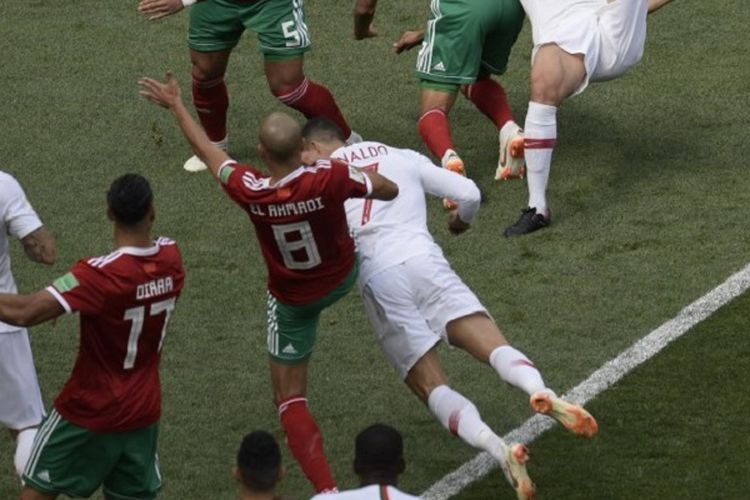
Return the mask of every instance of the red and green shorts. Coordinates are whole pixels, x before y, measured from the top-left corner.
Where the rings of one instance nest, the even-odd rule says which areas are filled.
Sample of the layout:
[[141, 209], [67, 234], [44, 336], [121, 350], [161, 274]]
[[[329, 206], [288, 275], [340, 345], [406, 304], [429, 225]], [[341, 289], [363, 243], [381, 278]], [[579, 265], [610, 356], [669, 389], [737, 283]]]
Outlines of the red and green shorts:
[[354, 287], [358, 274], [358, 261], [356, 261], [349, 275], [340, 283], [338, 287], [321, 298], [309, 304], [301, 305], [292, 305], [281, 303], [272, 295], [268, 293], [267, 298], [268, 328], [267, 347], [269, 355], [274, 362], [285, 364], [294, 364], [302, 362], [308, 359], [312, 353], [314, 345], [321, 312], [344, 296]]
[[260, 0], [253, 2], [244, 2], [229, 0], [205, 0], [191, 6], [188, 40], [189, 48], [199, 52], [209, 52], [230, 50], [236, 46], [245, 30], [253, 31], [258, 37], [260, 48], [266, 59], [279, 60], [297, 58], [310, 48], [310, 40], [303, 8], [303, 0]]
[[425, 35], [417, 61], [417, 75], [429, 88], [431, 83], [457, 85], [474, 83], [479, 74], [494, 74], [499, 75], [505, 72], [512, 47], [515, 42], [522, 27], [525, 16], [524, 11], [518, 0], [431, 0], [430, 5], [430, 16], [425, 31]]
[[63, 494], [72, 497], [89, 497], [101, 486], [107, 499], [114, 500], [148, 500], [155, 499], [162, 484], [157, 453], [158, 424], [131, 431], [116, 433], [95, 433], [65, 420], [54, 408], [43, 423], [36, 437], [30, 458], [23, 475], [23, 479], [27, 486], [44, 493]]

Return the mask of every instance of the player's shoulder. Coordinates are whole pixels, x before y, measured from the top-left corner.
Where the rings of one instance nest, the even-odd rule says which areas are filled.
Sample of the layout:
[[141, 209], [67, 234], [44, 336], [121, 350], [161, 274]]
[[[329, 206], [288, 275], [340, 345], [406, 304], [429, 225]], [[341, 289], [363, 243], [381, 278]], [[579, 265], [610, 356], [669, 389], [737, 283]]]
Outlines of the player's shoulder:
[[7, 198], [9, 195], [18, 194], [22, 194], [23, 190], [18, 180], [12, 175], [4, 171], [0, 170], [0, 194], [3, 198]]

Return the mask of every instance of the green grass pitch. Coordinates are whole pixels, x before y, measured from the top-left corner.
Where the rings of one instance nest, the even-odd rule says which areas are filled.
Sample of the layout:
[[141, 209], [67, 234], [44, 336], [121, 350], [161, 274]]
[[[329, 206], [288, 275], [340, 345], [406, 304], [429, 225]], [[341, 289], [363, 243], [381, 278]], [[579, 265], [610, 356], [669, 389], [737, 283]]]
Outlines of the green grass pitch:
[[[679, 0], [650, 18], [645, 60], [622, 79], [593, 87], [561, 108], [550, 190], [554, 224], [543, 232], [512, 241], [500, 236], [527, 201], [523, 182], [493, 183], [498, 140], [491, 124], [462, 98], [451, 115], [456, 143], [486, 199], [475, 228], [457, 239], [448, 234], [439, 200], [430, 200], [430, 226], [454, 267], [491, 310], [510, 340], [535, 360], [551, 387], [564, 391], [750, 261], [750, 193], [747, 170], [750, 153], [750, 67], [746, 60], [749, 12], [743, 0]], [[108, 253], [112, 231], [105, 217], [104, 193], [112, 178], [131, 170], [149, 176], [156, 194], [157, 231], [180, 242], [189, 276], [166, 340], [162, 368], [164, 404], [160, 444], [165, 499], [234, 499], [230, 470], [241, 435], [261, 427], [282, 438], [271, 396], [265, 356], [265, 270], [249, 222], [206, 174], [189, 175], [180, 168], [189, 151], [170, 115], [137, 97], [136, 79], [174, 69], [189, 100], [185, 13], [153, 24], [136, 14], [136, 1], [92, 0], [53, 2], [14, 0], [0, 4], [0, 82], [4, 117], [0, 145], [0, 168], [15, 175], [58, 242], [61, 257], [53, 269], [31, 265], [14, 245], [14, 272], [22, 292], [36, 290], [63, 273], [80, 257]], [[539, 498], [745, 498], [750, 487], [747, 430], [748, 343], [745, 337], [750, 301], [745, 294], [589, 405], [600, 421], [601, 435], [590, 442], [575, 439], [556, 428], [532, 444], [531, 474], [539, 484]], [[324, 314], [312, 368], [309, 400], [325, 436], [327, 452], [342, 487], [356, 485], [350, 470], [354, 435], [366, 425], [379, 420], [395, 425], [404, 433], [408, 465], [401, 487], [417, 494], [476, 454], [444, 430], [397, 379], [380, 353], [354, 293]], [[429, 10], [425, 0], [380, 0], [376, 39], [355, 43], [351, 37], [351, 2], [319, 0], [306, 6], [315, 49], [305, 59], [308, 76], [329, 86], [354, 128], [367, 138], [424, 151], [416, 130], [419, 92], [412, 72], [416, 54], [392, 55], [390, 45], [405, 30], [421, 26]], [[255, 39], [248, 35], [233, 54], [229, 71], [231, 152], [242, 161], [257, 162], [255, 139], [260, 118], [284, 107], [269, 96]], [[493, 373], [460, 352], [443, 349], [443, 359], [453, 385], [474, 401], [492, 428], [504, 433], [531, 416], [524, 395], [501, 384]], [[77, 318], [65, 318], [31, 332], [45, 403], [50, 404], [72, 367], [77, 345]], [[502, 79], [521, 124], [528, 97], [530, 36], [528, 25], [515, 47], [508, 73]], [[15, 498], [19, 489], [11, 464], [13, 444], [7, 433], [0, 433], [0, 498]], [[467, 489], [459, 498], [512, 498], [512, 490], [496, 474]], [[280, 490], [294, 498], [307, 498], [313, 491], [286, 450], [287, 475]]]

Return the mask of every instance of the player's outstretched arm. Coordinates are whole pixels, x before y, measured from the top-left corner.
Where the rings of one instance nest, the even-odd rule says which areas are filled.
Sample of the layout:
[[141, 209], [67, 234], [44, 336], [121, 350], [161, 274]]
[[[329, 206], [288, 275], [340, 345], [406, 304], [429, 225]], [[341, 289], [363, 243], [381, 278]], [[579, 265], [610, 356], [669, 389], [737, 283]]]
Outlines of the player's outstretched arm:
[[174, 14], [182, 10], [186, 6], [196, 2], [194, 2], [179, 0], [141, 0], [138, 5], [138, 11], [150, 20], [157, 20]]
[[43, 225], [20, 240], [29, 259], [35, 262], [51, 265], [54, 264], [57, 258], [57, 251], [54, 238]]
[[399, 40], [393, 44], [393, 51], [397, 54], [407, 51], [423, 42], [425, 32], [423, 28], [422, 30], [405, 31]]
[[62, 315], [65, 311], [63, 307], [51, 293], [46, 290], [41, 290], [35, 293], [26, 295], [10, 294], [0, 294], [0, 321], [13, 325], [21, 327], [33, 326]]
[[665, 5], [671, 2], [673, 0], [649, 0], [648, 3], [648, 13], [650, 14], [659, 9]]
[[139, 94], [154, 103], [170, 110], [175, 116], [183, 133], [190, 144], [195, 154], [204, 162], [215, 177], [219, 179], [219, 168], [229, 157], [224, 151], [212, 144], [202, 127], [195, 121], [187, 110], [182, 100], [180, 88], [172, 72], [168, 70], [164, 84], [151, 78], [143, 77], [138, 82], [141, 87]]
[[357, 0], [354, 7], [353, 17], [354, 21], [354, 38], [357, 40], [361, 40], [377, 36], [377, 32], [372, 23], [375, 15], [377, 0]]
[[372, 185], [372, 191], [366, 198], [388, 201], [393, 200], [398, 194], [399, 190], [398, 185], [389, 179], [373, 171], [369, 171], [361, 170], [363, 174], [368, 177]]

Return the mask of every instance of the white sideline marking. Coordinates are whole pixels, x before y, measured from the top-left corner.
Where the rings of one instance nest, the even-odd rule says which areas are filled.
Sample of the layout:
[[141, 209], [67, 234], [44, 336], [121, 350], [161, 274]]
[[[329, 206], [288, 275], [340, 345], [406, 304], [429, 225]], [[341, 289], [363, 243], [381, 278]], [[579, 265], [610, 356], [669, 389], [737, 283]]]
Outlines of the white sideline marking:
[[[673, 341], [677, 339], [694, 326], [707, 318], [720, 308], [750, 288], [750, 263], [721, 284], [683, 309], [673, 318], [663, 324], [603, 365], [582, 382], [562, 396], [566, 400], [583, 405], [616, 383], [632, 370], [652, 357]], [[481, 452], [475, 457], [441, 479], [420, 496], [429, 500], [445, 500], [457, 494], [472, 483], [484, 477], [499, 464], [486, 452]], [[520, 442], [529, 443], [557, 423], [552, 419], [541, 415], [534, 415], [502, 438], [508, 442]]]

